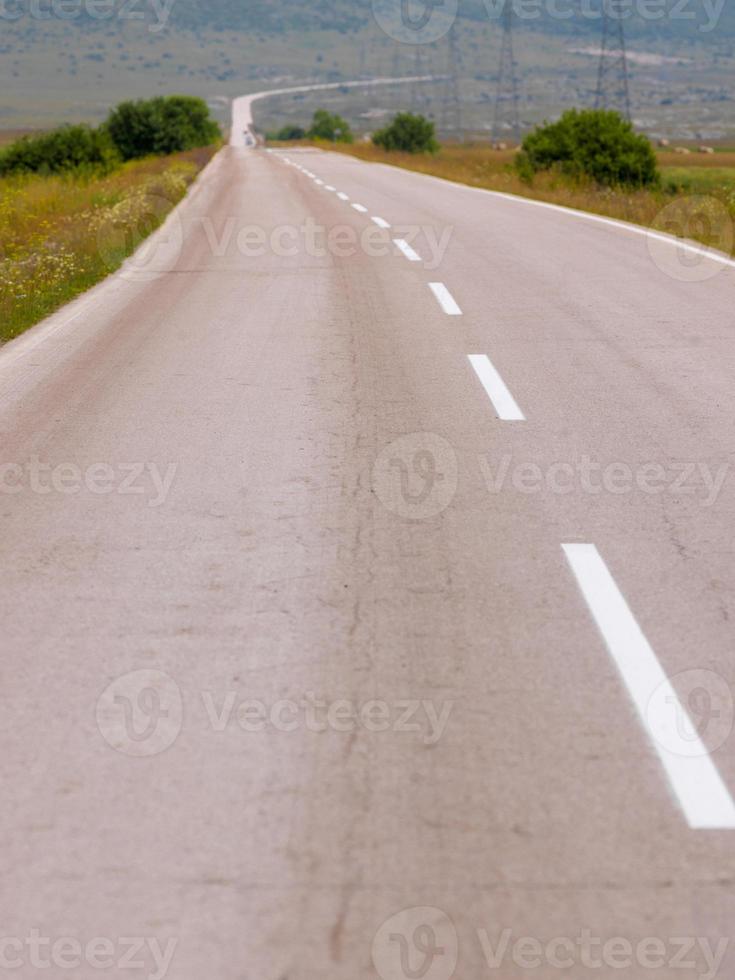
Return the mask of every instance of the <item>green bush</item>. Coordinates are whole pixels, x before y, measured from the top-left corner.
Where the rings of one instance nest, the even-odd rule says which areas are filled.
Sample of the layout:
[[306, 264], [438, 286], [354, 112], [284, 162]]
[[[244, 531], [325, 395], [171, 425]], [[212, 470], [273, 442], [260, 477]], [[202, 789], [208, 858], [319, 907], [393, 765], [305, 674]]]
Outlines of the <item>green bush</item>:
[[305, 130], [300, 126], [293, 124], [286, 124], [277, 131], [268, 134], [267, 137], [270, 140], [282, 141], [297, 140], [305, 139], [306, 134]]
[[24, 137], [14, 142], [0, 152], [0, 176], [16, 173], [30, 173], [53, 174], [86, 169], [97, 171], [110, 171], [119, 161], [119, 156], [108, 134], [102, 130], [96, 130], [84, 125], [68, 125], [35, 137]]
[[434, 153], [438, 151], [439, 145], [436, 139], [434, 123], [423, 116], [406, 112], [397, 114], [388, 126], [378, 131], [371, 137], [374, 144], [388, 151], [400, 151], [410, 153], [420, 153], [425, 152]]
[[527, 179], [531, 175], [544, 170], [556, 169], [573, 177], [591, 179], [601, 186], [617, 186], [640, 187], [656, 185], [660, 180], [655, 153], [651, 144], [645, 136], [635, 133], [632, 124], [618, 113], [610, 110], [572, 110], [564, 113], [557, 122], [538, 127], [526, 137], [516, 160], [516, 166], [521, 177]]
[[214, 143], [221, 136], [219, 126], [211, 117], [206, 103], [201, 99], [188, 96], [171, 96], [120, 103], [110, 114], [105, 126], [124, 161], [151, 155], [163, 155], [196, 148]]
[[352, 143], [354, 139], [348, 122], [338, 115], [330, 113], [326, 110], [320, 109], [314, 112], [311, 126], [306, 135], [310, 139], [320, 139], [335, 142]]

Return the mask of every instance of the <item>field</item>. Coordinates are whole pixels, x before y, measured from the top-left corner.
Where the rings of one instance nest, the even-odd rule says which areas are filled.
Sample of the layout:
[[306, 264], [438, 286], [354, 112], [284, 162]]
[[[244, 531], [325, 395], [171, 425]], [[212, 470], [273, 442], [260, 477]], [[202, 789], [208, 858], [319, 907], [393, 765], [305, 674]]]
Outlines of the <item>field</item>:
[[20, 177], [0, 179], [0, 344], [15, 336], [115, 270], [149, 233], [161, 224], [167, 212], [185, 195], [188, 187], [216, 150], [212, 147], [169, 156], [130, 162], [106, 177]]
[[[148, 19], [102, 21], [23, 18], [4, 22], [0, 50], [0, 126], [50, 128], [64, 121], [98, 122], [121, 99], [178, 92], [205, 96], [222, 124], [228, 121], [229, 98], [255, 91], [321, 81], [431, 75], [435, 80], [411, 86], [336, 91], [328, 95], [285, 97], [259, 104], [255, 117], [262, 131], [277, 129], [286, 122], [304, 122], [323, 100], [347, 117], [357, 132], [369, 131], [397, 109], [416, 109], [432, 116], [445, 136], [455, 134], [457, 126], [487, 140], [493, 123], [501, 34], [497, 20], [490, 21], [480, 0], [474, 1], [477, 17], [460, 18], [456, 31], [461, 114], [455, 111], [445, 78], [449, 62], [446, 37], [427, 45], [400, 44], [381, 30], [371, 15], [372, 5], [338, 2], [227, 3], [222, 17], [223, 3], [176, 0], [170, 20], [159, 29], [151, 21], [152, 5], [140, 3]], [[683, 21], [683, 33], [673, 23], [629, 31], [632, 111], [638, 127], [656, 136], [707, 141], [735, 137], [735, 102], [730, 81], [735, 75], [735, 17], [726, 10], [717, 35], [698, 32], [696, 23]], [[519, 23], [515, 51], [520, 78], [521, 120], [525, 129], [570, 107], [594, 104], [598, 65], [599, 24], [548, 20]], [[254, 27], [250, 21], [267, 12], [269, 22]], [[342, 8], [341, 16], [328, 16], [332, 7]]]
[[335, 149], [367, 161], [389, 164], [474, 186], [546, 201], [651, 227], [735, 254], [735, 151], [724, 150], [711, 155], [693, 153], [688, 156], [667, 152], [658, 154], [663, 183], [660, 189], [635, 191], [603, 189], [573, 181], [558, 175], [540, 174], [529, 184], [520, 179], [513, 168], [514, 150], [497, 151], [486, 145], [444, 145], [437, 155], [416, 155], [384, 152], [371, 144], [359, 143], [351, 145], [336, 145]]

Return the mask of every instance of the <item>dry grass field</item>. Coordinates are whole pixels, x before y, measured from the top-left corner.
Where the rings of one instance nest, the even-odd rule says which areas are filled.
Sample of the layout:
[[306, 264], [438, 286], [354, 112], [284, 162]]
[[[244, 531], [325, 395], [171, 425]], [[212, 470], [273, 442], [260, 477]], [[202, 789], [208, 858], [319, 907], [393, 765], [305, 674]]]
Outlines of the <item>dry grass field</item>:
[[56, 176], [51, 177], [31, 176], [0, 179], [0, 343], [5, 342], [114, 271], [145, 237], [163, 222], [167, 212], [185, 195], [188, 187], [216, 150], [212, 147], [174, 155], [130, 162], [104, 177]]

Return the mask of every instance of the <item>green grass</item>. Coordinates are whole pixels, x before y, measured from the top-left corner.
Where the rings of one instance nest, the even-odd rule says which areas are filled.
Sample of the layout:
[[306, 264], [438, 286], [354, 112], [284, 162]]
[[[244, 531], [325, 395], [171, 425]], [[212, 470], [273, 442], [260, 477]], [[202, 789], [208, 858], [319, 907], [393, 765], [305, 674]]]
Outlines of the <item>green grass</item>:
[[169, 156], [132, 162], [103, 177], [17, 177], [0, 179], [0, 344], [14, 337], [114, 271], [166, 217], [216, 150], [212, 147]]

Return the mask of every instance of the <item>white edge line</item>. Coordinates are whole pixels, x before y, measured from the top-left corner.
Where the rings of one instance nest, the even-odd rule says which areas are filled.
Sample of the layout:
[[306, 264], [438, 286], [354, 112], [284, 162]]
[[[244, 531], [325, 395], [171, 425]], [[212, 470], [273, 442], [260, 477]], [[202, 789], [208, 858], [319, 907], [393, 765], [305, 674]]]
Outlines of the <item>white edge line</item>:
[[497, 370], [486, 354], [469, 354], [468, 359], [482, 385], [495, 408], [498, 418], [504, 421], [525, 421], [525, 417]]
[[453, 316], [462, 315], [462, 311], [445, 285], [440, 282], [430, 282], [429, 287], [445, 313]]
[[523, 205], [542, 208], [588, 221], [607, 225], [628, 232], [662, 241], [693, 254], [707, 258], [720, 264], [735, 268], [735, 259], [717, 250], [695, 245], [675, 236], [656, 232], [644, 226], [582, 211], [578, 209], [523, 197], [515, 194], [476, 187], [428, 174], [421, 173], [383, 163], [369, 164], [365, 161], [359, 161], [371, 166], [376, 166], [406, 175], [421, 178], [453, 187], [468, 192], [492, 196]]
[[399, 239], [393, 239], [393, 241], [396, 246], [410, 262], [420, 262], [422, 257], [403, 239]]
[[[735, 829], [735, 804], [705, 746], [699, 738], [673, 687], [594, 544], [562, 544], [565, 555], [588, 607], [634, 703], [643, 727], [659, 757], [672, 788], [683, 810], [690, 827], [694, 829]], [[688, 721], [686, 738], [676, 733], [676, 709]], [[664, 747], [677, 739], [683, 742], [679, 752]]]

